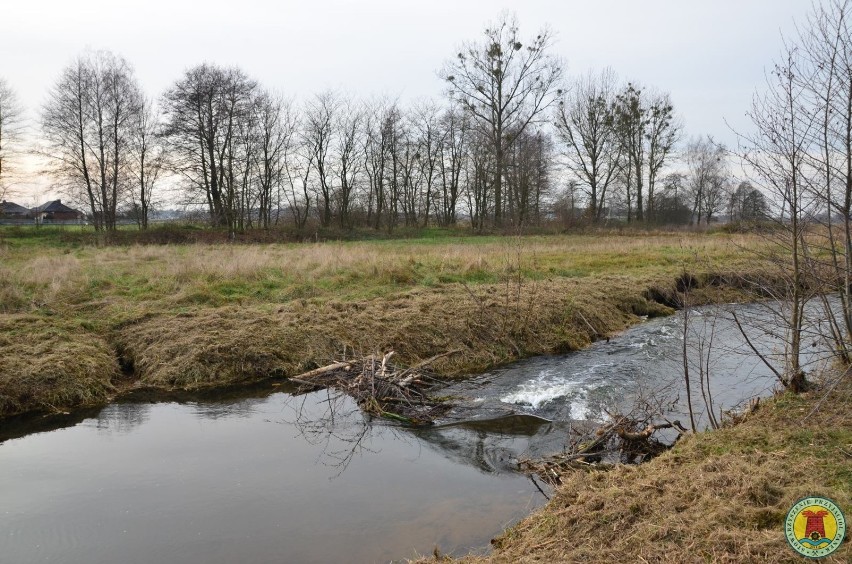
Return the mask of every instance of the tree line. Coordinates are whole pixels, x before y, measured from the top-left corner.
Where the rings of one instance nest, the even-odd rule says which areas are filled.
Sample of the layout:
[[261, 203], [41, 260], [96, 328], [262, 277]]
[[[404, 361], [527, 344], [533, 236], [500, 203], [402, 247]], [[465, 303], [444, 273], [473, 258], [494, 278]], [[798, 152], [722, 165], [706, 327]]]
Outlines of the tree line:
[[[61, 72], [41, 110], [38, 153], [46, 158], [54, 183], [87, 208], [96, 229], [115, 230], [118, 214], [130, 212], [144, 230], [152, 209], [167, 187], [177, 187], [185, 204], [204, 207], [212, 224], [233, 231], [290, 224], [303, 229], [308, 223], [345, 228], [360, 226], [391, 230], [399, 226], [455, 225], [462, 218], [474, 228], [532, 225], [555, 218], [596, 223], [617, 217], [629, 223], [707, 223], [723, 212], [744, 219], [763, 217], [769, 208], [761, 192], [746, 182], [735, 188], [725, 149], [708, 138], [693, 139], [680, 149], [683, 128], [669, 95], [632, 82], [622, 83], [610, 69], [571, 80], [564, 76], [563, 62], [552, 54], [552, 35], [547, 29], [532, 38], [522, 38], [514, 17], [505, 16], [447, 60], [438, 74], [446, 86], [444, 98], [406, 104], [390, 99], [363, 100], [334, 91], [318, 93], [301, 104], [268, 89], [239, 68], [206, 63], [190, 68], [156, 99], [147, 96], [126, 59], [106, 51], [83, 54]], [[0, 83], [0, 164], [4, 146], [19, 141], [19, 106], [10, 88]]]

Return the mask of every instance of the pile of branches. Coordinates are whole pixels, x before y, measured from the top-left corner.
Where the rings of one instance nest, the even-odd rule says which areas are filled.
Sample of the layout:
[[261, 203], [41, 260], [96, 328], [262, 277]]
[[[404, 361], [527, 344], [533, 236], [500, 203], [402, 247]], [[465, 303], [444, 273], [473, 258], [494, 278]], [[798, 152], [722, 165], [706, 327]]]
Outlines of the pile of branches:
[[289, 379], [301, 386], [302, 392], [326, 388], [332, 388], [348, 395], [354, 399], [361, 410], [368, 414], [415, 426], [431, 425], [435, 419], [452, 408], [447, 402], [431, 397], [429, 391], [442, 383], [427, 372], [426, 368], [435, 361], [458, 351], [452, 351], [430, 358], [411, 367], [403, 369], [390, 362], [396, 353], [392, 351], [382, 355], [375, 354], [361, 359], [334, 363], [299, 375]]
[[[554, 488], [562, 483], [561, 477], [568, 472], [582, 469], [599, 468], [603, 465], [610, 465], [618, 463], [636, 464], [654, 457], [669, 449], [687, 431], [679, 421], [666, 421], [662, 423], [652, 423], [649, 418], [638, 419], [620, 415], [608, 414], [611, 422], [600, 427], [592, 433], [581, 434], [572, 438], [571, 444], [564, 452], [541, 459], [524, 459], [519, 461], [519, 469], [526, 474], [535, 475]], [[663, 429], [673, 429], [678, 433], [673, 443], [663, 442], [654, 436], [656, 432]]]

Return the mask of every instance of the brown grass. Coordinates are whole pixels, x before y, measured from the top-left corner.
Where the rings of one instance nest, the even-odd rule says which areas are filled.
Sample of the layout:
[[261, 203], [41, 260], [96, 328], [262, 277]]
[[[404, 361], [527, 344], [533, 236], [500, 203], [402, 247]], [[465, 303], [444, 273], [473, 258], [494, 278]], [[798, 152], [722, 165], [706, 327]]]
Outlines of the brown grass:
[[[508, 237], [288, 245], [208, 245], [97, 247], [52, 245], [9, 237], [0, 249], [0, 317], [7, 323], [16, 316], [29, 315], [41, 320], [40, 328], [83, 326], [102, 343], [108, 342], [141, 386], [192, 390], [284, 376], [336, 359], [344, 349], [362, 355], [395, 350], [402, 365], [411, 364], [458, 347], [464, 352], [439, 361], [433, 368], [448, 377], [479, 371], [525, 356], [578, 349], [635, 323], [640, 315], [661, 315], [672, 311], [658, 302], [674, 297], [675, 280], [684, 270], [749, 272], [756, 267], [742, 256], [742, 247], [756, 242], [748, 237], [680, 233], [621, 236]], [[692, 302], [718, 300], [727, 284], [714, 284], [707, 279], [705, 297], [697, 292]], [[16, 366], [28, 363], [28, 354], [21, 347], [14, 352]], [[0, 381], [14, 383], [16, 376], [0, 366]], [[22, 401], [20, 409], [36, 406]]]
[[[548, 505], [495, 540], [495, 553], [485, 558], [466, 558], [463, 562], [715, 562], [738, 563], [767, 562], [800, 562], [804, 560], [789, 548], [782, 529], [787, 512], [798, 499], [815, 494], [832, 498], [848, 515], [852, 504], [852, 382], [848, 379], [814, 414], [810, 414], [821, 392], [800, 397], [785, 395], [767, 403], [745, 422], [737, 426], [686, 438], [675, 449], [641, 466], [620, 466], [608, 471], [579, 472], [562, 478], [565, 482]], [[827, 562], [849, 562], [852, 557], [848, 531], [846, 543]]]
[[25, 315], [0, 316], [0, 404], [0, 417], [32, 411], [50, 412], [75, 407], [93, 406], [104, 403], [115, 390], [112, 382], [119, 375], [118, 364], [110, 346], [100, 337], [80, 327], [57, 320]]
[[192, 389], [296, 374], [310, 367], [332, 361], [346, 349], [353, 355], [396, 350], [400, 362], [407, 366], [451, 349], [461, 348], [463, 352], [438, 361], [434, 367], [441, 374], [452, 376], [478, 371], [524, 356], [576, 350], [605, 335], [622, 330], [637, 320], [637, 315], [670, 313], [669, 309], [633, 293], [629, 281], [615, 278], [603, 281], [561, 279], [516, 287], [496, 284], [464, 288], [460, 285], [407, 291], [395, 297], [353, 301], [322, 301], [296, 300], [274, 307], [267, 306], [203, 308], [178, 314], [146, 316], [137, 321], [125, 323], [117, 333], [117, 342], [128, 364], [132, 363], [142, 385]]

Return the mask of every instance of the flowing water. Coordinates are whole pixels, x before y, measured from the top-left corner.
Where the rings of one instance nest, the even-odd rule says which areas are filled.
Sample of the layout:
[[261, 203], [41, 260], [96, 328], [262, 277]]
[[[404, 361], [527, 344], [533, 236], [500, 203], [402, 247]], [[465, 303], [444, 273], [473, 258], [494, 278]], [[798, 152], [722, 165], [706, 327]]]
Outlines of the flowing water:
[[[465, 401], [443, 424], [424, 430], [410, 430], [366, 420], [348, 399], [324, 391], [299, 396], [282, 386], [275, 393], [202, 402], [116, 403], [67, 428], [26, 434], [0, 443], [0, 561], [14, 563], [56, 562], [79, 563], [382, 562], [431, 553], [434, 547], [453, 554], [487, 550], [489, 539], [546, 501], [534, 482], [512, 471], [517, 457], [555, 452], [565, 447], [569, 430], [579, 420], [600, 420], [605, 408], [629, 412], [637, 402], [649, 403], [687, 423], [682, 385], [682, 316], [647, 321], [619, 336], [574, 354], [530, 359], [468, 380], [447, 390]], [[729, 320], [711, 317], [708, 310], [693, 310], [692, 348], [713, 333], [709, 373], [714, 412], [733, 407], [745, 397], [770, 394], [776, 377], [754, 357], [743, 353], [742, 341]], [[702, 426], [708, 421], [702, 395], [695, 389], [693, 396]], [[764, 340], [765, 353], [775, 346]]]

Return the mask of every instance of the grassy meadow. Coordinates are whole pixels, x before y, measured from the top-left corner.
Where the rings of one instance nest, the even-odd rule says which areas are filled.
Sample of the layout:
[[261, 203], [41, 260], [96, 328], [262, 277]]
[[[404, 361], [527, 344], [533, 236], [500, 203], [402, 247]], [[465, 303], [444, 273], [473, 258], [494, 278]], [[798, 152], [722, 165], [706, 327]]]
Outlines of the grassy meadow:
[[637, 322], [639, 316], [671, 313], [659, 297], [670, 295], [683, 272], [695, 273], [706, 299], [736, 299], [735, 277], [757, 270], [745, 249], [767, 244], [753, 234], [649, 233], [530, 236], [459, 236], [457, 232], [427, 231], [415, 238], [341, 242], [283, 243], [220, 243], [138, 244], [127, 234], [121, 244], [104, 245], [94, 234], [72, 229], [0, 228], [0, 416], [33, 411], [48, 411], [101, 403], [122, 389], [137, 387], [192, 390], [294, 375], [347, 354], [395, 350], [404, 364], [452, 350], [460, 351], [435, 365], [439, 373], [455, 377], [525, 356], [574, 350]]

